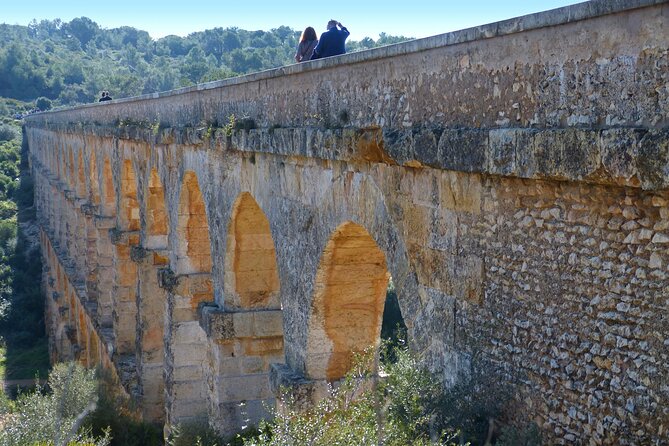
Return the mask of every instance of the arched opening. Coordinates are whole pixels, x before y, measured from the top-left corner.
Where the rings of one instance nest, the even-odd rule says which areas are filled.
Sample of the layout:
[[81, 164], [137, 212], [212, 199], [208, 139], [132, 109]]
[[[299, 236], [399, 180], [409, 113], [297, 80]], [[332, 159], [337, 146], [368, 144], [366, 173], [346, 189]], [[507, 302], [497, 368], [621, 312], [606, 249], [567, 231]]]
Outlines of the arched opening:
[[121, 217], [123, 228], [132, 231], [137, 231], [140, 227], [139, 207], [137, 197], [136, 175], [130, 160], [124, 160], [122, 169], [121, 182]]
[[83, 154], [80, 150], [78, 154], [77, 173], [77, 178], [76, 193], [77, 197], [84, 197], [86, 193], [86, 185], [84, 169], [84, 165]]
[[109, 158], [105, 156], [104, 160], [103, 165], [102, 188], [103, 186], [103, 205], [106, 215], [114, 215], [115, 211], [115, 195], [111, 165]]
[[145, 244], [147, 248], [158, 249], [167, 248], [168, 220], [168, 215], [166, 211], [164, 191], [160, 178], [156, 169], [151, 169], [148, 186], [146, 219], [147, 229], [147, 239]]
[[387, 348], [381, 351], [381, 362], [394, 362], [397, 360], [395, 348], [405, 345], [407, 340], [407, 327], [401, 312], [398, 298], [392, 277], [390, 277], [388, 283], [385, 302], [380, 336], [382, 341], [386, 343]]
[[209, 229], [204, 200], [201, 193], [196, 174], [191, 171], [187, 171], [184, 176], [183, 183], [180, 196], [178, 218], [178, 273], [185, 274], [211, 272], [212, 265], [210, 249]]
[[244, 192], [235, 202], [228, 231], [225, 265], [225, 287], [231, 299], [226, 299], [226, 308], [239, 309], [268, 308], [279, 308], [279, 279], [274, 244], [267, 218], [252, 196], [248, 192]]
[[311, 310], [307, 346], [306, 371], [307, 377], [314, 379], [340, 380], [351, 368], [354, 353], [361, 352], [370, 347], [378, 348], [380, 337], [382, 318], [389, 276], [385, 256], [368, 232], [361, 226], [352, 222], [345, 222], [336, 229], [328, 242], [322, 255], [317, 273]]
[[96, 160], [96, 155], [94, 150], [91, 151], [90, 160], [89, 178], [90, 186], [90, 196], [91, 202], [95, 205], [100, 205], [100, 191], [98, 173], [97, 165]]

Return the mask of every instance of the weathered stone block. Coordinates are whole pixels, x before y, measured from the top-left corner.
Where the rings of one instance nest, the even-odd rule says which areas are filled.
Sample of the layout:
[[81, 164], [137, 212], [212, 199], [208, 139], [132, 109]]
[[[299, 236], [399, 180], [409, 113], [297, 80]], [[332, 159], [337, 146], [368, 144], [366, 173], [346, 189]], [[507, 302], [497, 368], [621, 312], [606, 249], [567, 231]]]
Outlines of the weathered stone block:
[[486, 157], [486, 171], [493, 174], [504, 175], [508, 175], [516, 172], [516, 152], [518, 141], [518, 133], [525, 131], [518, 129], [493, 129], [489, 131], [488, 140], [488, 149]]
[[226, 312], [217, 307], [207, 306], [200, 307], [200, 323], [207, 336], [215, 340], [230, 340], [235, 338], [235, 331], [232, 313]]
[[488, 132], [481, 129], [463, 129], [445, 129], [442, 134], [438, 146], [440, 162], [439, 168], [451, 170], [469, 172], [483, 172], [485, 167], [487, 147], [488, 147]]
[[219, 389], [221, 401], [226, 402], [241, 401], [270, 398], [272, 396], [269, 385], [269, 375], [265, 373], [261, 374], [240, 376], [235, 377], [233, 376], [223, 377], [217, 380], [217, 388]]
[[639, 157], [636, 163], [643, 189], [654, 189], [665, 188], [669, 186], [669, 131], [665, 130], [650, 130], [640, 139], [638, 147]]
[[253, 332], [255, 337], [274, 337], [283, 336], [283, 312], [280, 310], [267, 310], [265, 311], [258, 311], [253, 313]]

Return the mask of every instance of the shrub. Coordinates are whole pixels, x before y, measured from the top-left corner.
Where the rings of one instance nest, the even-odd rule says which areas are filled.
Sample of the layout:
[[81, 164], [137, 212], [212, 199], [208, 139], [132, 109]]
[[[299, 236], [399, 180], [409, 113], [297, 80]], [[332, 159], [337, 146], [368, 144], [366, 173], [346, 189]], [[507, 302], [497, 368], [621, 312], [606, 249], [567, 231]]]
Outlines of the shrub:
[[49, 99], [45, 97], [39, 97], [38, 99], [37, 97], [35, 104], [37, 108], [43, 111], [51, 110], [52, 106], [52, 101]]
[[225, 445], [223, 440], [213, 429], [203, 422], [204, 423], [187, 423], [174, 426], [167, 443], [168, 446], [221, 446]]
[[0, 219], [5, 220], [13, 217], [16, 215], [17, 209], [16, 203], [12, 201], [0, 201]]
[[117, 385], [107, 371], [101, 371], [101, 377], [99, 383], [97, 408], [92, 414], [87, 423], [94, 435], [104, 435], [108, 431], [111, 437], [109, 446], [159, 446], [163, 444], [163, 439], [161, 426], [141, 421], [130, 405], [130, 401], [117, 393], [116, 389]]
[[11, 141], [17, 138], [18, 136], [18, 132], [14, 126], [4, 124], [0, 124], [0, 142], [5, 141]]
[[76, 441], [96, 446], [105, 446], [110, 442], [107, 435], [98, 439], [91, 438], [88, 432], [80, 427], [88, 414], [95, 409], [97, 401], [97, 382], [92, 371], [87, 370], [77, 363], [56, 364], [49, 377], [49, 392], [39, 386], [37, 391], [19, 396], [15, 404], [15, 408], [6, 418], [6, 424], [0, 434], [0, 446], [10, 446], [42, 444], [47, 445], [64, 446]]
[[436, 379], [417, 365], [417, 360], [402, 346], [392, 356], [396, 359], [395, 363], [383, 366], [380, 381], [376, 382], [372, 371], [375, 360], [373, 354], [366, 354], [357, 359], [352, 370], [339, 386], [331, 388], [328, 396], [307, 412], [298, 411], [288, 395], [281, 400], [286, 409], [277, 413], [274, 422], [261, 424], [261, 432], [257, 437], [243, 441], [246, 446], [277, 446], [307, 444], [315, 446], [384, 444], [390, 446], [449, 445], [455, 437], [456, 431], [434, 431], [431, 421], [435, 415], [441, 389]]

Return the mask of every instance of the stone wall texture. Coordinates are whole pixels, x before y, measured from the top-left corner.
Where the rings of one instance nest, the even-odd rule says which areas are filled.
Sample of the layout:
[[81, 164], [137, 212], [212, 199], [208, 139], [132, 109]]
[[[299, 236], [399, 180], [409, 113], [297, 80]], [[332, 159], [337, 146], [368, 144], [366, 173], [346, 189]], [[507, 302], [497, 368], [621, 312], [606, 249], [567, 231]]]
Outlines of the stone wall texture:
[[44, 276], [52, 360], [75, 359], [109, 368], [147, 420], [170, 424], [203, 419], [225, 434], [268, 416], [278, 384], [294, 385], [312, 398], [344, 373], [354, 350], [378, 343], [386, 282], [392, 276], [412, 349], [450, 385], [482, 363], [502, 372], [500, 385], [513, 388], [512, 419], [537, 421], [548, 444], [669, 444], [669, 2], [656, 0], [597, 1], [369, 51], [291, 66], [175, 91], [33, 115], [25, 120], [45, 265]]

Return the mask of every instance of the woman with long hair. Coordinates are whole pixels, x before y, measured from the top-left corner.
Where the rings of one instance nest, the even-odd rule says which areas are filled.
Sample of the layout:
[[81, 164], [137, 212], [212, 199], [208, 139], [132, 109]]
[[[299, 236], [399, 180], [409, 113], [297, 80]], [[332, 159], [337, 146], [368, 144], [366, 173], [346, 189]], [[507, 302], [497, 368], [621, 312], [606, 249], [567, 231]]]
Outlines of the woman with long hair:
[[301, 36], [300, 40], [295, 56], [295, 60], [298, 62], [306, 61], [310, 60], [314, 49], [317, 45], [318, 41], [317, 35], [313, 27], [307, 27], [303, 32]]

